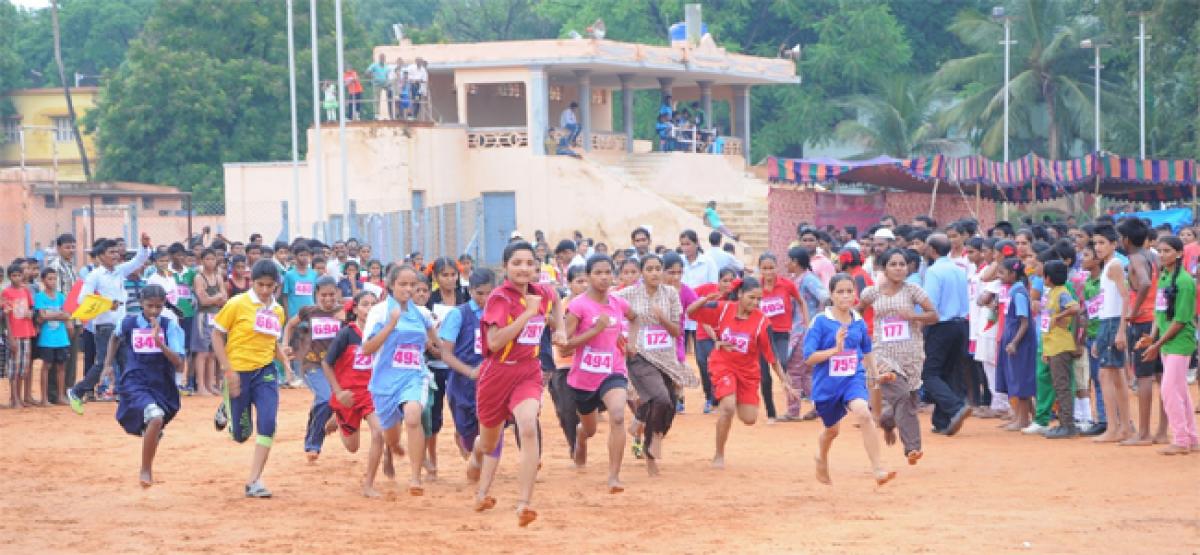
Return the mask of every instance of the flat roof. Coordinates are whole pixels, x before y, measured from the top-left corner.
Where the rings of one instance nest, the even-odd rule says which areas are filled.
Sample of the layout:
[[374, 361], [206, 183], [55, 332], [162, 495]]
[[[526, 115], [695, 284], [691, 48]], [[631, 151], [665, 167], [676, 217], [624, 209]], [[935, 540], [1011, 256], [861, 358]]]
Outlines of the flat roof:
[[698, 81], [711, 81], [716, 85], [795, 84], [801, 83], [793, 60], [736, 54], [708, 43], [692, 48], [680, 46], [656, 46], [597, 39], [550, 39], [537, 40], [439, 44], [410, 44], [379, 46], [374, 49], [373, 61], [382, 53], [392, 62], [399, 58], [410, 64], [417, 56], [427, 60], [431, 74], [461, 69], [494, 69], [544, 66], [552, 76], [573, 75], [576, 70], [590, 70], [593, 86], [620, 87], [619, 74], [632, 74], [631, 86], [638, 88], [659, 88], [658, 77], [675, 78], [675, 85], [691, 85]]

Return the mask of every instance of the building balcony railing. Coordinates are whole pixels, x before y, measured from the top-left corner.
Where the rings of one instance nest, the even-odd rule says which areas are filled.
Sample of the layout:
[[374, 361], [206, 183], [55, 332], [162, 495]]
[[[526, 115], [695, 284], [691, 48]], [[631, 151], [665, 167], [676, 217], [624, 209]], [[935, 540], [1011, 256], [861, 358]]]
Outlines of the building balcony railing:
[[470, 128], [467, 132], [467, 147], [473, 149], [508, 148], [528, 147], [529, 141], [527, 127], [504, 127]]

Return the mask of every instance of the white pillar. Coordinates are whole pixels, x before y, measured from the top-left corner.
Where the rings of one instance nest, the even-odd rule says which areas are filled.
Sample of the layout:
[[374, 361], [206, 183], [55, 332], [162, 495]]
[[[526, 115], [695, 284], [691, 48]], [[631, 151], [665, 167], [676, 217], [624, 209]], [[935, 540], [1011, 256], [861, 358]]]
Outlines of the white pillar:
[[578, 101], [580, 109], [579, 120], [581, 128], [580, 138], [584, 152], [591, 151], [591, 95], [590, 70], [575, 70], [578, 81]]
[[631, 86], [633, 74], [618, 74], [621, 84], [623, 108], [622, 113], [623, 117], [622, 126], [623, 131], [627, 138], [626, 153], [633, 153], [633, 143], [634, 139], [633, 128], [633, 90]]
[[456, 97], [457, 119], [458, 123], [464, 126], [469, 126], [468, 116], [469, 84], [458, 82], [456, 76], [455, 88], [456, 86]]
[[672, 96], [672, 87], [674, 78], [669, 78], [661, 77], [657, 79], [659, 80], [660, 86], [661, 95], [666, 96]]
[[527, 125], [529, 145], [535, 155], [545, 155], [545, 141], [550, 120], [549, 115], [549, 100], [548, 77], [544, 67], [531, 68], [527, 86]]
[[751, 133], [750, 102], [749, 85], [733, 85], [732, 88], [734, 99], [734, 107], [736, 114], [736, 135], [742, 140], [743, 153], [748, 165], [750, 162], [750, 137]]
[[712, 96], [711, 96], [713, 81], [697, 81], [700, 91], [700, 101], [703, 111], [704, 109], [706, 119], [705, 123], [708, 127], [712, 127]]

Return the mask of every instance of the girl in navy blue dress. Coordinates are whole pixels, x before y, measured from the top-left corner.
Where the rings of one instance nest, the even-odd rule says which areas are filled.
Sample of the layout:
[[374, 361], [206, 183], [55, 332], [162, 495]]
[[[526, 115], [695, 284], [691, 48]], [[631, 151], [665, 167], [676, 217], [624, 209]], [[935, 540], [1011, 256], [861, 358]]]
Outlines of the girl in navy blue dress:
[[1031, 301], [1024, 265], [1016, 258], [1007, 258], [1001, 262], [997, 275], [1002, 283], [1009, 286], [1009, 300], [1004, 318], [1004, 326], [1001, 334], [996, 373], [997, 391], [1007, 394], [1014, 413], [1013, 421], [1003, 428], [1009, 431], [1018, 431], [1032, 423], [1032, 399], [1036, 393], [1036, 368], [1038, 360], [1038, 334], [1029, 324], [1032, 312]]
[[[815, 459], [817, 480], [824, 484], [832, 484], [828, 469], [828, 451], [839, 432], [840, 421], [848, 413], [853, 414], [862, 430], [863, 442], [870, 460], [877, 484], [883, 485], [895, 477], [895, 472], [884, 469], [880, 461], [880, 446], [875, 424], [870, 411], [864, 361], [872, 351], [870, 335], [862, 317], [852, 309], [856, 301], [856, 289], [853, 279], [847, 274], [841, 273], [830, 279], [831, 307], [814, 317], [804, 341], [804, 361], [813, 368], [813, 389], [812, 398], [817, 412], [825, 426], [819, 437], [819, 452]], [[868, 365], [874, 362], [868, 358]]]
[[162, 312], [166, 299], [166, 291], [158, 285], [148, 285], [141, 292], [142, 313], [126, 316], [116, 333], [112, 335], [105, 366], [111, 369], [116, 348], [122, 349], [125, 370], [119, 374], [119, 389], [121, 393], [115, 417], [128, 434], [142, 436], [142, 463], [140, 473], [140, 486], [149, 488], [152, 484], [152, 465], [163, 429], [180, 409], [180, 398], [174, 380], [176, 370], [182, 368], [185, 354], [184, 333], [175, 320], [163, 317]]

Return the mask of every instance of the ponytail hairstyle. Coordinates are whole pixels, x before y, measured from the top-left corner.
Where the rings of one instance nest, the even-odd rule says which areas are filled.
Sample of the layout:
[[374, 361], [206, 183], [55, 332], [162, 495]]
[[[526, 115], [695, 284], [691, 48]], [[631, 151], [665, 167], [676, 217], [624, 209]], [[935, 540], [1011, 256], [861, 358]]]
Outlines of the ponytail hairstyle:
[[1027, 289], [1029, 285], [1025, 270], [1025, 266], [1019, 258], [1015, 257], [1007, 257], [1002, 261], [1000, 266], [1013, 273], [1018, 276], [1018, 279]]
[[354, 310], [362, 299], [363, 298], [368, 295], [375, 296], [375, 294], [366, 290], [361, 290], [353, 296], [352, 301], [349, 302], [345, 308], [345, 319], [344, 323], [347, 325], [357, 321], [357, 316]]
[[1167, 304], [1166, 315], [1169, 322], [1175, 318], [1176, 306], [1176, 300], [1178, 293], [1177, 280], [1184, 262], [1183, 257], [1183, 245], [1181, 240], [1176, 236], [1164, 236], [1157, 239], [1158, 242], [1166, 244], [1179, 253], [1173, 270], [1167, 286], [1164, 291], [1164, 296]]

